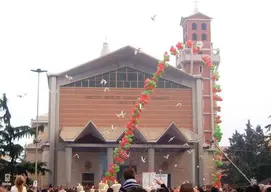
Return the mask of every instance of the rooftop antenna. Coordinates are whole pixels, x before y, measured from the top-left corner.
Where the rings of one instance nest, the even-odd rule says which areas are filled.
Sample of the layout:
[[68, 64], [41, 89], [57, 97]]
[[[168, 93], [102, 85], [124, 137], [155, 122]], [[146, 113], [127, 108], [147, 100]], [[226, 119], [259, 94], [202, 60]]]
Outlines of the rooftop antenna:
[[195, 0], [193, 1], [194, 5], [194, 13], [198, 13], [199, 11], [198, 12], [198, 7], [199, 1], [197, 0]]

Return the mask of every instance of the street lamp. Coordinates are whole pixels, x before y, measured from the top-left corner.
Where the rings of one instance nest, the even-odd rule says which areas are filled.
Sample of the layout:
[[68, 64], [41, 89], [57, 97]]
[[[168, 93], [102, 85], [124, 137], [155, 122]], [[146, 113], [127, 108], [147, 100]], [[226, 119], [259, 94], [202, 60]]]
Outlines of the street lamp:
[[38, 69], [32, 70], [30, 71], [37, 73], [38, 73], [38, 79], [37, 96], [37, 108], [36, 125], [36, 131], [34, 143], [36, 144], [35, 149], [35, 179], [37, 182], [38, 176], [38, 172], [37, 168], [38, 162], [38, 142], [39, 144], [38, 138], [39, 130], [38, 132], [39, 122], [39, 96], [40, 80], [40, 73], [48, 72], [46, 71], [48, 70], [43, 70], [39, 68]]

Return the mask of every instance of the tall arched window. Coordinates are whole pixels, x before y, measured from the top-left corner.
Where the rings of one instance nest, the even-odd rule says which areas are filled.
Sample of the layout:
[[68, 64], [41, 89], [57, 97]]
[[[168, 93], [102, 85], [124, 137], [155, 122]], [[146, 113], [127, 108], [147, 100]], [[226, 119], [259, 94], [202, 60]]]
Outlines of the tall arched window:
[[206, 41], [207, 39], [207, 35], [206, 34], [202, 34], [202, 41]]
[[192, 30], [197, 30], [197, 24], [196, 23], [192, 23]]
[[197, 41], [197, 34], [195, 33], [192, 34], [192, 39], [193, 41]]
[[206, 23], [202, 23], [201, 25], [201, 29], [204, 30], [208, 29], [207, 28], [207, 27]]

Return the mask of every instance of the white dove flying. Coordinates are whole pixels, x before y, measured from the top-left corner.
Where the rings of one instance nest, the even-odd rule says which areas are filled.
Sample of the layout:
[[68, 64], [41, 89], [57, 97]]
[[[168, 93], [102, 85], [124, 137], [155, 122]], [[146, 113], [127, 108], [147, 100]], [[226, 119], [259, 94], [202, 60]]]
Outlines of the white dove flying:
[[77, 157], [79, 160], [79, 156], [80, 155], [76, 154], [72, 157]]
[[169, 158], [169, 154], [167, 154], [167, 155], [163, 157], [166, 159], [168, 159]]
[[181, 107], [183, 105], [181, 103], [177, 103], [176, 106], [177, 107]]
[[69, 77], [66, 73], [65, 78], [69, 80], [67, 81], [72, 81], [73, 79], [74, 78], [70, 76]]
[[105, 87], [104, 90], [104, 92], [109, 92], [109, 88], [107, 87]]
[[121, 113], [115, 115], [120, 118], [120, 117], [124, 118], [126, 114], [126, 112], [125, 114], [122, 110]]
[[126, 151], [125, 154], [127, 157], [130, 157], [130, 151], [127, 155]]
[[142, 155], [141, 157], [141, 161], [144, 163], [146, 163], [146, 156], [145, 159]]
[[113, 124], [112, 126], [111, 124], [111, 129], [114, 130], [116, 129]]
[[141, 48], [137, 48], [137, 50], [136, 48], [134, 54], [136, 55], [141, 53]]
[[18, 95], [17, 96], [17, 97], [22, 98], [26, 96], [28, 94], [26, 93]]
[[151, 17], [152, 21], [155, 21], [157, 15], [156, 14]]
[[190, 155], [193, 151], [192, 148], [191, 150], [187, 150], [187, 151]]
[[107, 83], [108, 82], [104, 79], [102, 79], [100, 83], [103, 85], [106, 85]]
[[168, 141], [169, 142], [173, 141], [175, 138], [175, 136], [171, 137]]

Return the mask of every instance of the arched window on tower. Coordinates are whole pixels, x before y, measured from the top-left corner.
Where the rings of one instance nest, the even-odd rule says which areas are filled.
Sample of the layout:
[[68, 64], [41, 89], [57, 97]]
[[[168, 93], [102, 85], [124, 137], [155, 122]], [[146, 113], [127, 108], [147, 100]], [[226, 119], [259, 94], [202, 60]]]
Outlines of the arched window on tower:
[[201, 25], [201, 29], [204, 30], [208, 29], [207, 28], [207, 27], [206, 23], [202, 23]]
[[202, 34], [202, 41], [206, 41], [207, 39], [207, 35], [206, 34]]
[[196, 23], [192, 23], [192, 30], [197, 30], [197, 24]]
[[197, 34], [195, 33], [192, 34], [192, 39], [193, 41], [197, 41]]

